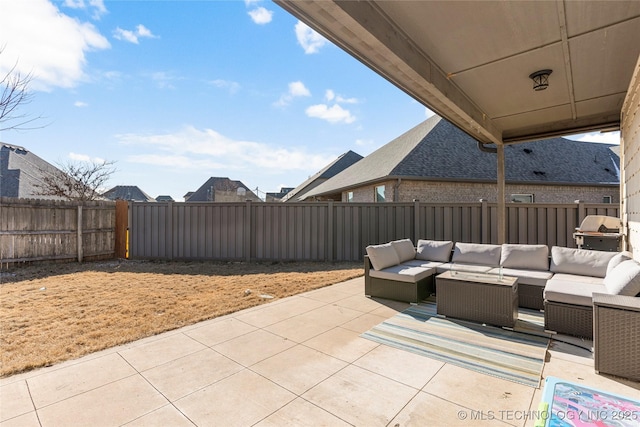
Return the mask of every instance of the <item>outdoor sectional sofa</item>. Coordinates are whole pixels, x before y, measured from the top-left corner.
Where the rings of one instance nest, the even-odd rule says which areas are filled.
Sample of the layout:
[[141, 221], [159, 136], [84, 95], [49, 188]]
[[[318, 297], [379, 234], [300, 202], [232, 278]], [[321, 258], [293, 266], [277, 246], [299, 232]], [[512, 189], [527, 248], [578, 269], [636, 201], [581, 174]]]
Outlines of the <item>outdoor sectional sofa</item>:
[[631, 252], [608, 252], [557, 247], [552, 247], [550, 270], [554, 275], [546, 284], [544, 292], [545, 328], [556, 332], [592, 339], [593, 335], [593, 294], [600, 294], [624, 297], [640, 297], [640, 264], [633, 260]]
[[[521, 245], [507, 244], [501, 245], [479, 244], [445, 241], [419, 240], [416, 246], [408, 238], [379, 245], [371, 245], [366, 248], [365, 266], [365, 294], [372, 297], [379, 297], [414, 303], [421, 301], [434, 291], [434, 276], [452, 268], [459, 271], [496, 274], [518, 277], [519, 307], [545, 311], [545, 328], [555, 332], [589, 338], [593, 336], [593, 293], [626, 297], [640, 297], [640, 263], [633, 260], [629, 252], [609, 252], [557, 247], [552, 247], [550, 257], [547, 245]], [[634, 305], [639, 300], [633, 299]]]
[[548, 249], [547, 245], [521, 245], [507, 244], [501, 245], [479, 244], [445, 241], [419, 240], [416, 249], [408, 238], [379, 245], [371, 245], [366, 248], [365, 265], [365, 295], [417, 303], [434, 291], [433, 281], [436, 275], [452, 269], [459, 271], [474, 273], [502, 274], [506, 276], [519, 277], [519, 306], [541, 310], [543, 306], [543, 290], [547, 280], [554, 276], [549, 270]]

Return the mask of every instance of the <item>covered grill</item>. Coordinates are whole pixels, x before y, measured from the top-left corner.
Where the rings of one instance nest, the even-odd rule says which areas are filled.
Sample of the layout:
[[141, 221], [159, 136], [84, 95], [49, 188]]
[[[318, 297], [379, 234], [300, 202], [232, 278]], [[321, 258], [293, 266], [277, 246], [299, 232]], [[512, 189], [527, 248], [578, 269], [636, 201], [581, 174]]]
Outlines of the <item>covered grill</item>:
[[606, 251], [617, 251], [621, 250], [622, 234], [620, 233], [621, 223], [620, 218], [598, 215], [587, 215], [573, 234], [573, 236], [579, 249], [584, 249]]

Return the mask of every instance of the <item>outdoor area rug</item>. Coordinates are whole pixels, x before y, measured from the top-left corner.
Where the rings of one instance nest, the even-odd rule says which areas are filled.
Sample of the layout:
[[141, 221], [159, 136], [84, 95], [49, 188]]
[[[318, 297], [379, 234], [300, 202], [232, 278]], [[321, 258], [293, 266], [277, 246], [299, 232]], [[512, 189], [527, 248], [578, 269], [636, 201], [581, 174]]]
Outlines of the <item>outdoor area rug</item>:
[[435, 302], [424, 302], [409, 308], [365, 332], [362, 336], [373, 341], [449, 363], [468, 369], [533, 387], [539, 386], [547, 348], [549, 344], [549, 334], [544, 333], [542, 314], [528, 310], [521, 312], [514, 330], [510, 330], [444, 317], [437, 315]]

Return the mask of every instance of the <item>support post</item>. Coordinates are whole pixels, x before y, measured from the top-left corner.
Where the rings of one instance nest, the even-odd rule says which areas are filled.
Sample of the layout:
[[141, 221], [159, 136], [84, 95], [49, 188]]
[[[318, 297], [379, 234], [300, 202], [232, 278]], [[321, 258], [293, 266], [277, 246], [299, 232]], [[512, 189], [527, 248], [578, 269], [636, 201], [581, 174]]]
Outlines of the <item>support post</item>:
[[420, 233], [420, 226], [421, 222], [420, 213], [420, 204], [419, 200], [415, 199], [414, 200], [414, 243], [417, 245], [418, 240], [421, 238]]
[[333, 201], [328, 201], [327, 208], [327, 240], [328, 244], [327, 251], [327, 261], [332, 262], [334, 261], [334, 220], [333, 222], [334, 205]]
[[506, 243], [506, 201], [505, 192], [506, 194], [505, 185], [505, 165], [504, 144], [498, 144], [497, 148], [497, 206], [498, 210], [497, 215], [498, 231], [497, 229], [498, 244], [502, 244]]
[[167, 238], [165, 244], [169, 259], [173, 261], [174, 255], [174, 227], [173, 218], [174, 202], [167, 202], [166, 224]]
[[77, 259], [80, 264], [83, 260], [83, 231], [82, 226], [83, 220], [82, 216], [83, 210], [82, 204], [77, 207]]
[[486, 199], [480, 199], [481, 207], [481, 243], [486, 244], [490, 243], [490, 234], [489, 227], [490, 225], [488, 204]]
[[115, 254], [115, 258], [127, 258], [127, 240], [128, 218], [128, 202], [123, 200], [117, 200], [115, 203]]
[[251, 223], [252, 204], [251, 200], [247, 200], [246, 202], [245, 228], [244, 248], [245, 258], [246, 262], [251, 262], [251, 227], [252, 221]]

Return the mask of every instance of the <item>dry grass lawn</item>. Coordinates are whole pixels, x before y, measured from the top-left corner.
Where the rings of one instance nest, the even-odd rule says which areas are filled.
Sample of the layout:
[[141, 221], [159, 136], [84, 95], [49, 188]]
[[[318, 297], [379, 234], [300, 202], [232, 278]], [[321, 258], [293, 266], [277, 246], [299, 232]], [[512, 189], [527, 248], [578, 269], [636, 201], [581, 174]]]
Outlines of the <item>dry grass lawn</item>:
[[[306, 291], [337, 283], [363, 274], [361, 264], [347, 263], [284, 263], [270, 264], [246, 263], [107, 261], [108, 262], [34, 265], [0, 272], [0, 376], [5, 376], [79, 357], [86, 354], [261, 304]], [[274, 299], [264, 298], [260, 295], [271, 295]]]

